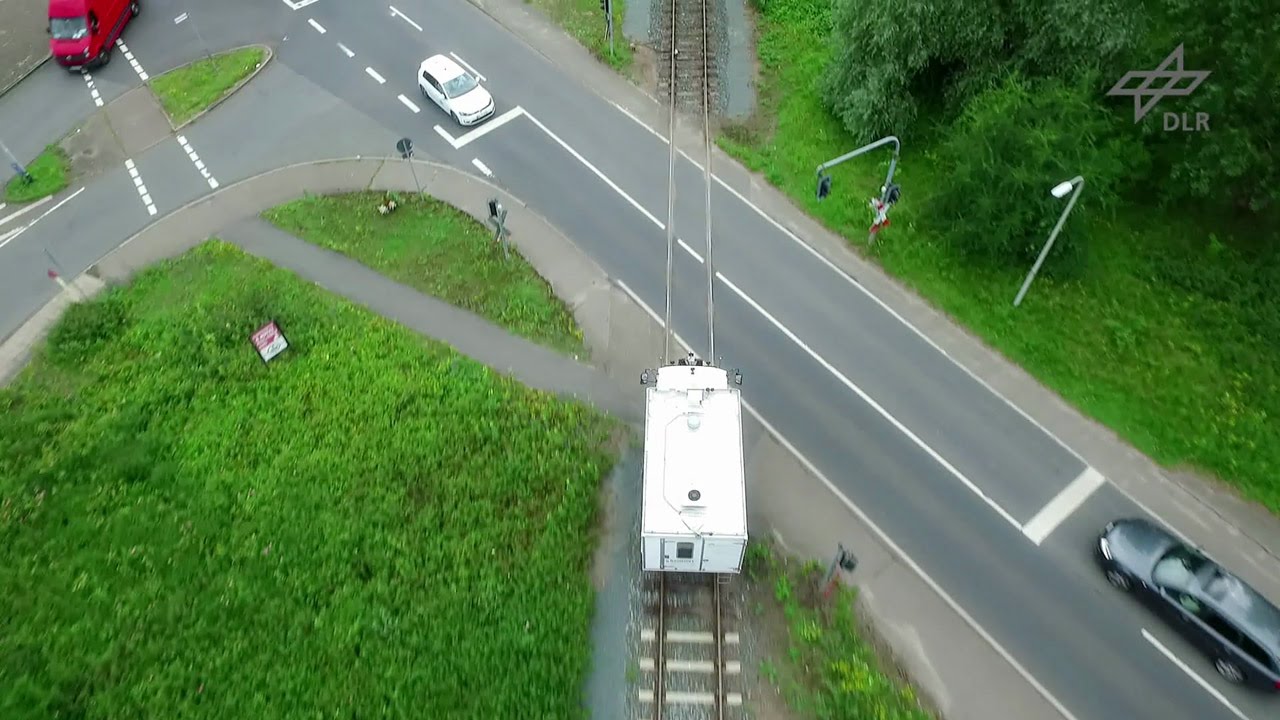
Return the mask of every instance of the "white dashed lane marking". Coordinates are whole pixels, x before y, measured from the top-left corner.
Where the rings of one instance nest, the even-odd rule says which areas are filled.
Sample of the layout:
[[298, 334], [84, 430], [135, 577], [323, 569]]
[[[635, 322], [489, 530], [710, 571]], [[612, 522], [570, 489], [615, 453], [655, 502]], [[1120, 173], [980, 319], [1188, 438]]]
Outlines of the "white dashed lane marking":
[[420, 112], [420, 108], [408, 98], [403, 94], [399, 94], [398, 98], [402, 104], [403, 104], [413, 112], [416, 114]]
[[145, 82], [149, 80], [149, 76], [138, 61], [131, 52], [123, 41], [119, 41], [116, 43], [134, 70], [142, 81]]
[[183, 135], [178, 135], [177, 140], [192, 161], [196, 168], [207, 181], [211, 189], [215, 189], [219, 186], [218, 182], [213, 176], [188, 141]]
[[147, 189], [141, 178], [135, 165], [132, 159], [126, 159], [125, 165], [140, 197], [149, 214], [153, 216], [157, 214], [157, 210]]
[[379, 74], [375, 70], [370, 67], [365, 68], [366, 73], [374, 79], [380, 84], [385, 84], [386, 80]]
[[492, 177], [492, 172], [482, 161], [477, 158], [472, 159], [472, 164], [487, 177]]
[[340, 42], [336, 44], [346, 55], [349, 58], [353, 58], [356, 54], [346, 46]]
[[318, 33], [323, 34], [327, 33], [326, 29], [313, 19], [308, 18], [308, 22]]
[[92, 99], [97, 107], [103, 107], [104, 104], [99, 92], [96, 87], [91, 74], [86, 71], [82, 71], [82, 74], [85, 80]]
[[420, 32], [423, 32], [423, 28], [411, 19], [409, 18], [393, 6], [388, 6], [393, 17], [397, 16], [416, 29]]

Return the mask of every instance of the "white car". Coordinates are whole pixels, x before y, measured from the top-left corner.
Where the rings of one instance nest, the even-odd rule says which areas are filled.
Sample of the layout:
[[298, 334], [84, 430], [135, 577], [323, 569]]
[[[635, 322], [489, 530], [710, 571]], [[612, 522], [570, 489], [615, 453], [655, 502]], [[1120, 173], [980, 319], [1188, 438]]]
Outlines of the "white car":
[[492, 116], [495, 110], [494, 100], [488, 91], [483, 88], [478, 80], [453, 60], [443, 55], [435, 55], [423, 61], [419, 69], [418, 83], [423, 95], [449, 114], [462, 126], [472, 126]]

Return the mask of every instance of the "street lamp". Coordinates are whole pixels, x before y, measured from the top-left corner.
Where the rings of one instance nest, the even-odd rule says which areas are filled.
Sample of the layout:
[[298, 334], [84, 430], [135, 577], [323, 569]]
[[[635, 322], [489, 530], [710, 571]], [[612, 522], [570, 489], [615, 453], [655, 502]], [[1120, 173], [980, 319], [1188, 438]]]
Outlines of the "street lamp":
[[1058, 220], [1040, 254], [1024, 281], [1013, 303], [1015, 307], [1019, 306], [1039, 270], [1052, 247], [1069, 214], [1073, 208], [1083, 188], [1084, 180], [1083, 176], [1076, 176], [1070, 180], [1060, 183], [1050, 190], [1053, 197], [1060, 199], [1066, 196], [1074, 187], [1074, 192], [1071, 196], [1063, 212]]

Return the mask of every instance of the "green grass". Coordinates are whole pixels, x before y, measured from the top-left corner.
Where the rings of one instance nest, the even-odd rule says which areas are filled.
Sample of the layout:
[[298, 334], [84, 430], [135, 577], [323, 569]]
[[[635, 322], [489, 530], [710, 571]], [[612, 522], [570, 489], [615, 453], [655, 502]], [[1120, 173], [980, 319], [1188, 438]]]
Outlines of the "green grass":
[[615, 69], [625, 74], [630, 69], [634, 56], [629, 43], [622, 31], [623, 19], [626, 13], [626, 0], [614, 0], [613, 8], [614, 18], [614, 53], [610, 54], [606, 31], [606, 17], [600, 6], [600, 0], [525, 0], [525, 2], [543, 12], [551, 20], [562, 27], [566, 32], [600, 59]]
[[181, 125], [209, 107], [226, 95], [264, 60], [266, 53], [262, 47], [249, 47], [219, 54], [170, 71], [151, 79], [150, 85], [174, 125]]
[[879, 720], [932, 720], [933, 716], [922, 707], [911, 687], [890, 677], [872, 645], [863, 637], [854, 608], [854, 592], [842, 587], [827, 601], [822, 600], [819, 586], [825, 571], [815, 563], [801, 564], [777, 553], [767, 544], [753, 543], [749, 550], [745, 569], [750, 582], [767, 584], [772, 590], [773, 600], [786, 625], [786, 657], [765, 660], [761, 675], [780, 690], [789, 705], [805, 717], [822, 718], [875, 718]]
[[13, 177], [6, 186], [4, 199], [8, 202], [19, 203], [34, 201], [53, 194], [63, 189], [68, 185], [70, 164], [66, 153], [59, 145], [51, 144], [34, 160], [24, 167], [32, 178], [32, 182], [28, 183], [20, 176]]
[[386, 216], [379, 215], [376, 208], [385, 200], [382, 193], [366, 192], [327, 196], [309, 196], [264, 212], [262, 216], [282, 229], [312, 243], [343, 254], [398, 281], [477, 314], [521, 336], [580, 357], [586, 356], [582, 335], [566, 305], [555, 296], [549, 284], [512, 247], [510, 258], [505, 260], [501, 247], [493, 242], [492, 232], [467, 214], [437, 200], [409, 193], [399, 197], [400, 208]]
[[[581, 689], [588, 662], [592, 594], [587, 573], [598, 479], [611, 467], [613, 422], [586, 408], [531, 390], [232, 247], [213, 240], [67, 312], [34, 362], [0, 398], [0, 708], [5, 719], [142, 717], [287, 718], [307, 717], [582, 718]], [[247, 336], [268, 317], [277, 319], [292, 345], [267, 366], [258, 358]]]
[[891, 216], [894, 222], [870, 251], [864, 245], [872, 216], [866, 202], [882, 183], [888, 154], [852, 161], [835, 169], [832, 196], [820, 203], [815, 200], [815, 166], [859, 146], [824, 107], [815, 86], [828, 57], [829, 5], [823, 0], [769, 0], [760, 14], [758, 47], [762, 65], [761, 112], [751, 124], [729, 129], [719, 144], [766, 178], [797, 204], [922, 295], [1086, 413], [1115, 430], [1136, 447], [1166, 466], [1191, 466], [1213, 474], [1274, 511], [1280, 511], [1280, 364], [1275, 362], [1276, 342], [1259, 318], [1276, 311], [1241, 300], [1230, 278], [1209, 292], [1187, 291], [1208, 276], [1234, 273], [1215, 256], [1218, 245], [1205, 220], [1128, 208], [1113, 221], [1097, 221], [1090, 229], [1091, 260], [1086, 276], [1070, 283], [1039, 277], [1019, 310], [1011, 306], [1025, 271], [997, 271], [960, 262], [917, 224], [923, 197], [947, 178], [946, 168], [933, 166], [927, 141], [917, 144], [907, 135], [898, 176], [904, 197]]

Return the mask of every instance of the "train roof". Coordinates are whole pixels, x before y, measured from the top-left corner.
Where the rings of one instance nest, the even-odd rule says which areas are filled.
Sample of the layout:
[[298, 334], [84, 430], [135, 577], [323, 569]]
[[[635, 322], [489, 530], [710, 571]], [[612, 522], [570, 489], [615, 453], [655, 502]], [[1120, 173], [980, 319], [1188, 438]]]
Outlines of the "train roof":
[[727, 372], [717, 367], [672, 365], [658, 369], [656, 386], [646, 389], [642, 534], [745, 536], [747, 530], [742, 415], [740, 390], [730, 386]]

